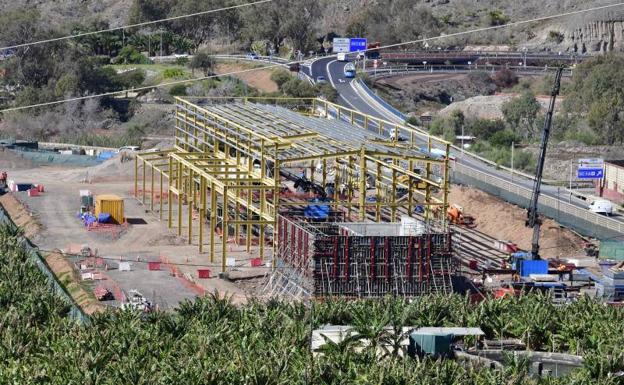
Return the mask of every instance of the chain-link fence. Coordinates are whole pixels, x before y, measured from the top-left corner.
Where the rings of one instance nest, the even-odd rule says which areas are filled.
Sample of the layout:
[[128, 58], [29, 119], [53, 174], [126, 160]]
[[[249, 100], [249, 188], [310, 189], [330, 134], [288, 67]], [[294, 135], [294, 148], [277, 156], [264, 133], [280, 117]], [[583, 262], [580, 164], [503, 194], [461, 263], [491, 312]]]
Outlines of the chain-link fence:
[[[37, 267], [45, 276], [48, 282], [50, 288], [54, 294], [60, 297], [69, 304], [70, 308], [69, 317], [81, 323], [89, 323], [89, 318], [74, 300], [58, 280], [36, 248], [24, 236], [20, 236], [20, 240], [30, 259], [34, 262]], [[0, 224], [5, 224], [17, 230], [17, 227], [12, 221], [2, 206], [0, 204]]]

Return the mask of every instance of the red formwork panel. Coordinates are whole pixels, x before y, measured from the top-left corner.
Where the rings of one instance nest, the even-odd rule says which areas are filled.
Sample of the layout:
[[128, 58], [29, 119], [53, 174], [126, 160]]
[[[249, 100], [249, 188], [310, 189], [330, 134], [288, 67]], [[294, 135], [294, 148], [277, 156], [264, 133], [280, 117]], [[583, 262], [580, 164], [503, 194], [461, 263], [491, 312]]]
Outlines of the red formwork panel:
[[148, 262], [148, 270], [153, 271], [159, 271], [160, 269], [160, 262]]
[[208, 269], [198, 269], [198, 278], [203, 279], [207, 279], [211, 277], [211, 271]]
[[387, 295], [414, 296], [439, 291], [448, 292], [455, 261], [452, 255], [450, 233], [429, 233], [418, 236], [361, 236], [353, 231], [347, 231], [338, 223], [310, 223], [280, 216], [278, 220], [278, 260], [282, 266], [291, 268], [312, 281], [314, 296], [320, 298], [332, 296], [354, 297], [378, 297]]
[[251, 266], [254, 267], [258, 267], [262, 266], [262, 259], [260, 258], [255, 258], [251, 259]]

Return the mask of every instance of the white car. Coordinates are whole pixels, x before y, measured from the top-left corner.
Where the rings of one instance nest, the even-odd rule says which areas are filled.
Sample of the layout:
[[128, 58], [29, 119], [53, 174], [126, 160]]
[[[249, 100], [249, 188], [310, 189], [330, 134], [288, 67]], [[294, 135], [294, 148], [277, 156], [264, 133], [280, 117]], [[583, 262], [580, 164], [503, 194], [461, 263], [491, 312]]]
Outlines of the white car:
[[613, 203], [607, 200], [596, 200], [592, 202], [591, 202], [588, 208], [591, 212], [597, 213], [599, 214], [603, 214], [607, 216], [611, 216], [613, 212]]

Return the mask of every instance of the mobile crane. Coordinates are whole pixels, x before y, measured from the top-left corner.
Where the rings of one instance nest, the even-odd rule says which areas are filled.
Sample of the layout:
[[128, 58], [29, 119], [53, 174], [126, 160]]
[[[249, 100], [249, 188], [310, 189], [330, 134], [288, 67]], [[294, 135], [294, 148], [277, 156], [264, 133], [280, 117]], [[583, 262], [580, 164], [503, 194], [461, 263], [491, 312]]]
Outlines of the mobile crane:
[[533, 229], [531, 256], [532, 261], [541, 259], [539, 255], [539, 243], [541, 220], [538, 215], [538, 201], [540, 193], [547, 146], [549, 138], [556, 99], [559, 93], [563, 68], [560, 67], [557, 71], [555, 77], [554, 84], [552, 89], [549, 107], [545, 117], [538, 160], [536, 170], [531, 200], [527, 212], [527, 219], [525, 223], [526, 226]]

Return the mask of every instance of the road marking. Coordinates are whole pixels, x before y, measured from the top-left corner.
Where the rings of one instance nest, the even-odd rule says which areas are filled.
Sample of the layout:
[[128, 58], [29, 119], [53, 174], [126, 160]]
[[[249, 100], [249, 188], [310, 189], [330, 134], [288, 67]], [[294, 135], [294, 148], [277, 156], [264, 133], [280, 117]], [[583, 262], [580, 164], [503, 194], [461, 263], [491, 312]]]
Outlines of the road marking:
[[329, 61], [326, 66], [326, 70], [328, 77], [329, 80], [332, 87], [336, 88], [335, 85], [334, 81], [333, 83], [333, 78], [331, 74], [330, 68], [329, 68], [332, 63], [337, 62], [337, 60], [331, 60], [333, 61]]

